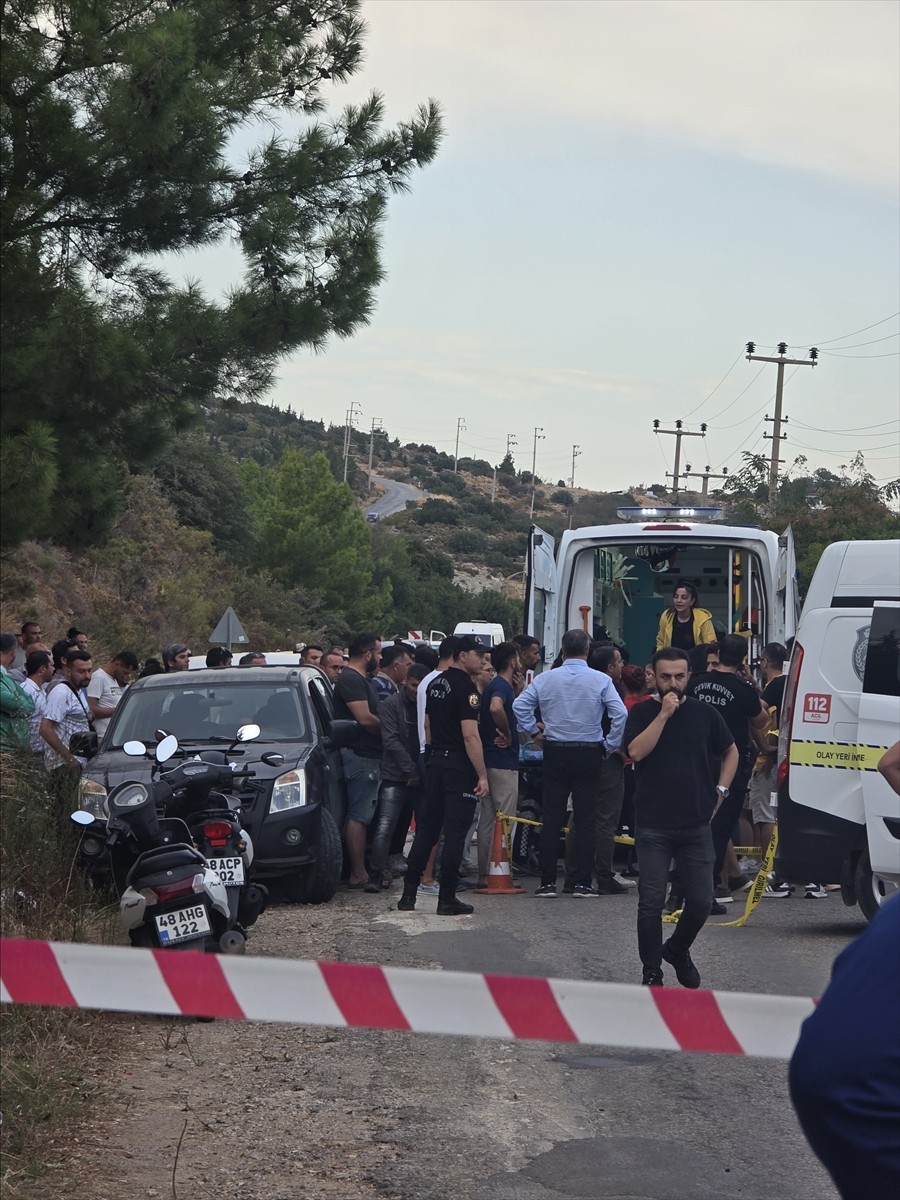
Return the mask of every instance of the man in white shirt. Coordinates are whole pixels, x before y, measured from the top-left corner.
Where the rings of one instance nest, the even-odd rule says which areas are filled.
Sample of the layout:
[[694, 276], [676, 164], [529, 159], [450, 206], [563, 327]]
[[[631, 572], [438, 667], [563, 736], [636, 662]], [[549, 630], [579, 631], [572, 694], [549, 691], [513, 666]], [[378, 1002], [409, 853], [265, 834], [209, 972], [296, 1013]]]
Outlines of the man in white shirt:
[[122, 651], [104, 666], [93, 671], [87, 690], [89, 706], [96, 733], [102, 738], [121, 698], [124, 689], [131, 683], [133, 675], [139, 664], [137, 658], [132, 652]]
[[26, 658], [25, 666], [26, 676], [20, 686], [33, 701], [34, 711], [28, 719], [28, 734], [29, 746], [34, 756], [34, 765], [40, 769], [44, 769], [44, 754], [45, 744], [40, 732], [40, 724], [45, 712], [47, 697], [44, 689], [54, 673], [51, 653], [45, 650], [30, 650]]
[[45, 764], [48, 771], [56, 773], [56, 777], [61, 783], [66, 771], [79, 775], [85, 762], [69, 750], [70, 739], [75, 733], [90, 733], [90, 712], [86, 688], [92, 675], [92, 662], [89, 653], [76, 649], [68, 651], [65, 662], [66, 679], [49, 693], [45, 712], [40, 724], [40, 733], [45, 743]]

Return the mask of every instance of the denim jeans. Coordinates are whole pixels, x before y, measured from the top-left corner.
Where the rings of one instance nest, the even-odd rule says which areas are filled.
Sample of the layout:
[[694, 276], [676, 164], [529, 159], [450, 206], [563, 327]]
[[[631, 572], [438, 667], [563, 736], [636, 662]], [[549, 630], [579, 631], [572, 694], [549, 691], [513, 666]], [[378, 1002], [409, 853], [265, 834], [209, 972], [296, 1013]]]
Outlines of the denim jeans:
[[645, 969], [661, 968], [662, 928], [661, 921], [669, 875], [670, 860], [674, 858], [684, 901], [683, 910], [671, 939], [673, 951], [680, 952], [689, 949], [709, 915], [714, 895], [712, 872], [715, 858], [711, 828], [707, 823], [683, 829], [637, 828], [636, 843], [639, 864], [637, 933], [639, 954]]
[[391, 781], [383, 781], [380, 786], [377, 813], [374, 824], [374, 835], [370, 849], [370, 873], [381, 877], [385, 871], [391, 851], [391, 842], [396, 825], [406, 803], [407, 786], [403, 783]]

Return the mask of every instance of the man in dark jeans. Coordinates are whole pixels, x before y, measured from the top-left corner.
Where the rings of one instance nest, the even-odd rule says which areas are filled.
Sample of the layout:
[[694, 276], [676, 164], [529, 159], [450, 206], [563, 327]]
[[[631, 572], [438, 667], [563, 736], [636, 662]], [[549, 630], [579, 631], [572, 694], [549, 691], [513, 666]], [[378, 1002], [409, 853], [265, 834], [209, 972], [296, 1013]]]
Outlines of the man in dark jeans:
[[474, 636], [464, 635], [455, 639], [451, 666], [431, 680], [426, 689], [426, 782], [425, 795], [404, 881], [403, 894], [397, 906], [400, 911], [414, 911], [421, 876], [443, 827], [444, 835], [437, 914], [443, 916], [463, 915], [473, 912], [473, 907], [456, 899], [456, 889], [466, 837], [474, 816], [477, 800], [489, 792], [478, 725], [481, 698], [473, 679], [483, 670], [490, 648]]
[[[738, 764], [738, 752], [726, 725], [714, 707], [683, 695], [690, 671], [687, 653], [672, 647], [659, 650], [653, 658], [657, 695], [631, 708], [625, 728], [624, 744], [635, 765], [636, 844], [640, 866], [637, 932], [644, 986], [663, 986], [662, 960], [672, 964], [683, 987], [699, 988], [700, 975], [690, 956], [690, 948], [708, 916], [713, 897], [714, 850], [710, 822], [728, 790]], [[671, 858], [675, 860], [684, 895], [684, 907], [673, 936], [663, 945], [661, 921]], [[712, 760], [719, 759], [718, 783], [713, 775]]]

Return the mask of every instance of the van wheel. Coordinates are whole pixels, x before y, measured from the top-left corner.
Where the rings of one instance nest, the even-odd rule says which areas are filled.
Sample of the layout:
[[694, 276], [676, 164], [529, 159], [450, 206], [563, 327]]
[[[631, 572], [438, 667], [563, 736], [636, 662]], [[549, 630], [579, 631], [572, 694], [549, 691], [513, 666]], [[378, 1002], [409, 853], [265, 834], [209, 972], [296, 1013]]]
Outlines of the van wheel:
[[321, 904], [330, 900], [338, 889], [343, 863], [343, 852], [340, 833], [332, 815], [323, 808], [320, 814], [319, 848], [316, 862], [297, 874], [285, 877], [282, 881], [282, 891], [289, 901], [296, 903]]
[[857, 900], [860, 908], [868, 921], [873, 920], [883, 903], [898, 892], [897, 886], [889, 884], [873, 875], [871, 867], [868, 845], [861, 854], [857, 864], [855, 876], [855, 885]]

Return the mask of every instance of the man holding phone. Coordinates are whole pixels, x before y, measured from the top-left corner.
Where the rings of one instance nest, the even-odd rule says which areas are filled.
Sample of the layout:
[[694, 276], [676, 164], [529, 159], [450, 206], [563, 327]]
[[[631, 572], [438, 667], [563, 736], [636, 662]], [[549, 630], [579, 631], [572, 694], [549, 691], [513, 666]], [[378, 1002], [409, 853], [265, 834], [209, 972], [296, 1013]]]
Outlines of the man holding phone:
[[[715, 857], [710, 821], [727, 795], [739, 758], [731, 733], [714, 707], [684, 695], [690, 671], [687, 653], [670, 646], [656, 652], [653, 661], [657, 695], [631, 708], [625, 728], [624, 745], [635, 764], [636, 847], [640, 864], [637, 933], [645, 986], [663, 986], [662, 961], [671, 963], [682, 986], [699, 988], [700, 975], [690, 956], [690, 948], [708, 916], [713, 898], [713, 868]], [[661, 924], [670, 864], [674, 857], [684, 896], [683, 910], [674, 935], [663, 946]], [[718, 779], [714, 777], [712, 762], [719, 760]]]

